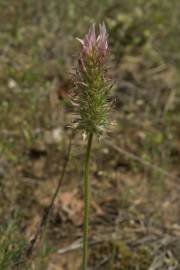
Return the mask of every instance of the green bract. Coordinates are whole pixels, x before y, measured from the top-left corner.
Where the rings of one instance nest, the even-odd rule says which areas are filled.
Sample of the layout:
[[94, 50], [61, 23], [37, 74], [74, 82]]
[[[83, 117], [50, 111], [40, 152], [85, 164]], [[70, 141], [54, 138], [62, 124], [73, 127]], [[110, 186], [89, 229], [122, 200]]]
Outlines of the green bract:
[[85, 37], [84, 40], [77, 39], [82, 43], [82, 50], [80, 54], [76, 77], [78, 94], [78, 127], [83, 130], [87, 134], [94, 133], [97, 135], [102, 135], [106, 129], [108, 122], [109, 103], [108, 102], [109, 85], [108, 81], [106, 77], [106, 59], [108, 46], [107, 43], [107, 38], [106, 29], [103, 23], [100, 27], [100, 34], [96, 39], [95, 28], [94, 24], [90, 29], [89, 32]]

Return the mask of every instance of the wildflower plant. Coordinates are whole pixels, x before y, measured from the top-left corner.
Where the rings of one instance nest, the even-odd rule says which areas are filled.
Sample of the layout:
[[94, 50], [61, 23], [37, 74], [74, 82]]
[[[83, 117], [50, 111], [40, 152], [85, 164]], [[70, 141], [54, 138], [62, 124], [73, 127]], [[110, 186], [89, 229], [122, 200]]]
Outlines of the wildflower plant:
[[104, 23], [99, 25], [99, 35], [96, 37], [95, 24], [92, 25], [84, 39], [77, 39], [81, 44], [82, 48], [78, 60], [76, 74], [77, 102], [78, 107], [77, 120], [78, 128], [81, 129], [87, 138], [87, 146], [84, 167], [84, 219], [83, 252], [83, 264], [82, 269], [87, 270], [88, 248], [88, 234], [89, 212], [90, 191], [89, 172], [89, 166], [91, 149], [93, 137], [95, 134], [99, 137], [103, 135], [107, 129], [108, 125], [108, 114], [110, 109], [110, 105], [108, 101], [110, 86], [107, 77], [107, 66], [106, 61], [108, 50], [107, 33], [105, 25]]
[[109, 86], [106, 75], [107, 71], [106, 64], [106, 57], [108, 48], [106, 26], [103, 24], [99, 26], [100, 30], [99, 36], [96, 39], [95, 25], [92, 25], [88, 33], [83, 40], [78, 38], [82, 46], [82, 50], [79, 57], [76, 80], [78, 88], [78, 107], [79, 111], [78, 112], [79, 116], [78, 127], [84, 131], [86, 135], [93, 133], [97, 135], [102, 135], [106, 130], [108, 123], [108, 117], [109, 107], [108, 100]]

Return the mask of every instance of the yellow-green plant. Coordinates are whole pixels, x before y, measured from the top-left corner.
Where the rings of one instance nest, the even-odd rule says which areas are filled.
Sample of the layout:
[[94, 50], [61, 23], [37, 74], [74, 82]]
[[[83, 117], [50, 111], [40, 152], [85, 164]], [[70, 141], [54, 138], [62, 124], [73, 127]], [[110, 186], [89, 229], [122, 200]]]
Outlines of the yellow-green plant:
[[83, 253], [83, 264], [82, 269], [87, 270], [88, 246], [88, 234], [89, 212], [90, 191], [89, 172], [89, 166], [91, 149], [93, 137], [94, 135], [101, 136], [103, 135], [108, 125], [108, 114], [110, 107], [108, 100], [110, 86], [107, 79], [107, 68], [106, 61], [108, 49], [107, 32], [104, 23], [99, 26], [99, 34], [96, 38], [95, 25], [92, 25], [88, 33], [83, 40], [78, 38], [82, 46], [82, 49], [80, 53], [76, 74], [76, 84], [78, 92], [77, 96], [78, 112], [78, 127], [86, 134], [87, 140], [87, 146], [84, 167], [84, 208]]

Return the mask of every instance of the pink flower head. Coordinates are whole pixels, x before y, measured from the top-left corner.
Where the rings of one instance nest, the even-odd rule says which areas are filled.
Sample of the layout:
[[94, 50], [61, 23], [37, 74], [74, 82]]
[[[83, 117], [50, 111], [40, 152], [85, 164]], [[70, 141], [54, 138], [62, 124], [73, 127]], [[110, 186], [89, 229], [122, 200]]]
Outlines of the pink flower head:
[[108, 47], [107, 37], [107, 33], [106, 28], [104, 23], [101, 25], [100, 23], [99, 27], [99, 35], [96, 39], [95, 24], [93, 24], [90, 28], [88, 34], [84, 37], [86, 38], [82, 39], [77, 38], [77, 39], [82, 45], [82, 54], [83, 58], [89, 56], [96, 56], [97, 58], [101, 58], [106, 56]]

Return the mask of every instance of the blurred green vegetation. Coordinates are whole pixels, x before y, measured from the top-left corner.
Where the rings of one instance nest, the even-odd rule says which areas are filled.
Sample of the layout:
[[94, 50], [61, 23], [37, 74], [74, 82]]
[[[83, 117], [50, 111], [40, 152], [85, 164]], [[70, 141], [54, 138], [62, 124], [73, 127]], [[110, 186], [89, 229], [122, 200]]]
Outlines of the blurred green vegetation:
[[6, 221], [0, 226], [0, 269], [6, 270], [11, 269], [13, 269], [20, 258], [25, 247], [26, 241], [21, 235], [18, 226], [19, 228], [20, 217], [18, 213], [17, 212], [12, 214], [11, 213], [11, 217], [8, 217]]

